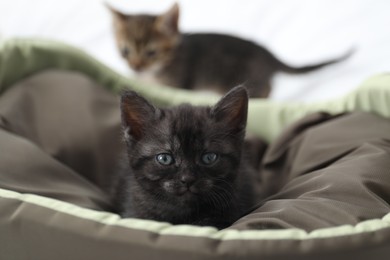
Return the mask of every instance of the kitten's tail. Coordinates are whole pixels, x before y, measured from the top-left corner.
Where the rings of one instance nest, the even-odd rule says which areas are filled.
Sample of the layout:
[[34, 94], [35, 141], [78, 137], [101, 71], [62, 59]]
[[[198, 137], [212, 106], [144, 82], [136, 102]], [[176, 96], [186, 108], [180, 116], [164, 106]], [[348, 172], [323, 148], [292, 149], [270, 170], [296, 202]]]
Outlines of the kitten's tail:
[[317, 64], [300, 67], [293, 67], [288, 65], [281, 62], [278, 64], [279, 70], [288, 73], [297, 74], [310, 72], [321, 68], [326, 66], [340, 62], [345, 60], [349, 58], [355, 51], [354, 47], [353, 49], [350, 50], [345, 54], [340, 57], [330, 60]]

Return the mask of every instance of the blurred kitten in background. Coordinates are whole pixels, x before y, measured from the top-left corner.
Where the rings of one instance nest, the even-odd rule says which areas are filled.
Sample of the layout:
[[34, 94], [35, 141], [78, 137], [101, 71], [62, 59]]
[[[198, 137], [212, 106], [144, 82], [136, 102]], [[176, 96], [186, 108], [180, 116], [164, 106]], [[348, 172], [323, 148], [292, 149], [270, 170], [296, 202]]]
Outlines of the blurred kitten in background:
[[179, 10], [178, 4], [174, 4], [168, 11], [160, 15], [152, 15], [144, 14], [130, 15], [122, 13], [110, 7], [113, 17], [116, 41], [121, 54], [126, 61], [139, 77], [157, 83], [184, 89], [213, 91], [222, 94], [226, 93], [234, 86], [244, 83], [248, 89], [250, 97], [268, 97], [271, 90], [270, 82], [273, 75], [280, 71], [290, 73], [306, 73], [348, 58], [351, 52], [341, 57], [318, 64], [301, 67], [292, 67], [279, 60], [265, 48], [249, 41], [232, 36], [210, 33], [199, 33], [191, 34], [181, 33], [178, 28]]

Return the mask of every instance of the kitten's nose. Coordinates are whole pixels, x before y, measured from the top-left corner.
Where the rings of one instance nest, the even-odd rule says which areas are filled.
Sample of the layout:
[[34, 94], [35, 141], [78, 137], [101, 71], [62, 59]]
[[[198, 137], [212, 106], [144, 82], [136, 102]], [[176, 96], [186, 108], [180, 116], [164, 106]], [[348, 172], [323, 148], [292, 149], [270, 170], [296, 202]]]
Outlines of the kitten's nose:
[[195, 178], [193, 175], [187, 174], [183, 174], [182, 176], [181, 174], [180, 180], [182, 184], [189, 186], [193, 183], [194, 183], [196, 179]]
[[142, 65], [142, 61], [139, 59], [134, 59], [130, 61], [131, 65], [135, 71], [136, 69], [137, 71], [141, 69], [143, 64]]

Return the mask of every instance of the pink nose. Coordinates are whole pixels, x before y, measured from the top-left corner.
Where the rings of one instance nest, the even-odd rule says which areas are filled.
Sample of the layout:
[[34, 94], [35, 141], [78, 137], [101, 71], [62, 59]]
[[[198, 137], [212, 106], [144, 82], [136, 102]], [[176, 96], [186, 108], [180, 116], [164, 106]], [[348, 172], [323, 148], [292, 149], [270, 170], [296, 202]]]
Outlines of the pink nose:
[[130, 61], [130, 63], [131, 67], [135, 70], [139, 70], [141, 69], [143, 65], [141, 60], [137, 59], [134, 59]]

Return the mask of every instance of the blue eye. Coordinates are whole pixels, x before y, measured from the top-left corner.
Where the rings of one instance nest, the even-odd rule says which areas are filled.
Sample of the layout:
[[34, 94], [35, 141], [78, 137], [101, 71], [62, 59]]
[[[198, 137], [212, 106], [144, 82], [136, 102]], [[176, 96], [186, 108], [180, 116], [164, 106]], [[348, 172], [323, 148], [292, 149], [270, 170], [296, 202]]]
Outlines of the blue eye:
[[206, 165], [210, 165], [214, 163], [218, 158], [218, 155], [215, 153], [210, 152], [208, 153], [204, 153], [201, 158], [203, 164], [204, 163]]
[[156, 155], [156, 161], [162, 165], [167, 166], [167, 165], [171, 165], [174, 161], [174, 159], [172, 155], [167, 153], [164, 153]]

